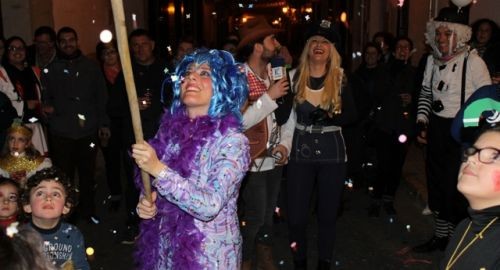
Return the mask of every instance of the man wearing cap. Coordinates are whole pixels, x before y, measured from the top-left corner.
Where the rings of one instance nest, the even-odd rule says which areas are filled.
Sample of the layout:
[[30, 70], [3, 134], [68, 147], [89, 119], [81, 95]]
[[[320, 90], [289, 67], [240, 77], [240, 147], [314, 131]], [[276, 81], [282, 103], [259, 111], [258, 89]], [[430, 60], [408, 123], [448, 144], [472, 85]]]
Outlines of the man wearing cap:
[[426, 143], [428, 148], [426, 163], [429, 206], [434, 213], [435, 219], [435, 225], [434, 236], [424, 244], [414, 247], [415, 252], [429, 252], [439, 249], [443, 250], [446, 246], [449, 238], [452, 234], [456, 223], [466, 215], [466, 201], [458, 192], [456, 187], [458, 171], [460, 164], [460, 147], [452, 138], [450, 128], [454, 117], [467, 98], [477, 89], [492, 83], [486, 66], [475, 50], [470, 51], [467, 43], [471, 36], [471, 29], [467, 24], [466, 9], [447, 7], [440, 11], [438, 17], [427, 23], [426, 40], [433, 50], [433, 54], [428, 57], [418, 105], [417, 122], [421, 130], [417, 135], [417, 140], [422, 143]]
[[292, 134], [281, 132], [282, 119], [277, 119], [274, 112], [278, 107], [277, 100], [286, 94], [289, 88], [286, 76], [279, 80], [273, 82], [268, 75], [268, 65], [272, 57], [275, 56], [281, 45], [273, 35], [281, 30], [272, 28], [263, 17], [255, 17], [243, 25], [240, 29], [240, 42], [237, 47], [239, 60], [245, 63], [244, 67], [249, 84], [249, 105], [243, 116], [243, 124], [245, 131], [257, 125], [264, 125], [267, 130], [267, 150], [260, 156], [253, 159], [252, 165], [242, 185], [241, 196], [244, 201], [241, 232], [243, 237], [243, 260], [242, 269], [251, 269], [252, 265], [251, 259], [256, 249], [259, 267], [265, 269], [277, 269], [273, 263], [271, 243], [273, 216], [276, 205], [282, 173], [282, 165], [287, 161], [292, 138]]

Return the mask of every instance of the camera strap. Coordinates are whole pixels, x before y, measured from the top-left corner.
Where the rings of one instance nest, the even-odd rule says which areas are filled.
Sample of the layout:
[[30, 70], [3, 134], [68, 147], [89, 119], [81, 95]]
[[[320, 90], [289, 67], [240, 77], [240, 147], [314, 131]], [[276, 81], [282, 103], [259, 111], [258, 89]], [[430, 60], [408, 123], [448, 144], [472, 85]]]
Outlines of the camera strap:
[[[468, 57], [468, 53], [464, 58], [462, 73], [461, 87], [461, 91], [460, 108], [462, 107], [465, 102], [465, 97], [466, 77], [466, 73]], [[434, 71], [434, 67], [432, 70], [431, 77], [431, 81], [430, 79], [431, 85], [431, 93], [432, 101], [434, 101], [432, 83], [433, 83]]]
[[462, 74], [461, 93], [460, 108], [462, 108], [464, 104], [465, 100], [465, 95], [466, 77], [466, 71], [467, 67], [468, 53], [467, 56], [464, 57], [463, 67]]

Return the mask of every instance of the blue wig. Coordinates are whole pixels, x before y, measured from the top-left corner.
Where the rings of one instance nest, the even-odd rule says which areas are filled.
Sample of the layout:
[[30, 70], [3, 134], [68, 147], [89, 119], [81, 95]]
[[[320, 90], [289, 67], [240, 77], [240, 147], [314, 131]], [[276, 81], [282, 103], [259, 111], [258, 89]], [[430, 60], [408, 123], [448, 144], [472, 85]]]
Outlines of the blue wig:
[[241, 109], [245, 102], [248, 96], [248, 85], [245, 73], [241, 65], [236, 62], [230, 53], [222, 50], [210, 49], [199, 49], [194, 52], [184, 57], [177, 67], [175, 73], [178, 79], [173, 84], [173, 101], [170, 109], [172, 115], [184, 114], [186, 109], [180, 97], [181, 91], [181, 84], [183, 80], [183, 76], [192, 64], [200, 65], [206, 63], [210, 67], [213, 93], [208, 111], [208, 115], [213, 118], [220, 118], [230, 114], [234, 115], [238, 120], [242, 119]]

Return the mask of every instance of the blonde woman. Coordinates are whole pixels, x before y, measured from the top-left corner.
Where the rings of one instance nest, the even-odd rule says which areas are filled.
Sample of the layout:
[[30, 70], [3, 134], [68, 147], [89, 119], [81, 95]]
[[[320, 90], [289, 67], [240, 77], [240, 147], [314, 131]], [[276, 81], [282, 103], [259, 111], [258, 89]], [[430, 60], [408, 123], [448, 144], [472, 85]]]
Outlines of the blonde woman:
[[307, 251], [306, 230], [309, 219], [310, 199], [315, 187], [317, 188], [318, 246], [319, 255], [318, 269], [329, 269], [335, 240], [335, 225], [337, 213], [346, 172], [346, 151], [341, 126], [355, 120], [356, 113], [352, 96], [343, 86], [343, 70], [340, 66], [341, 58], [333, 43], [340, 41], [330, 22], [324, 19], [320, 24], [315, 26], [308, 34], [308, 39], [302, 53], [298, 68], [290, 73], [292, 80], [292, 89], [296, 94], [293, 111], [289, 121], [296, 121], [288, 171], [288, 182], [287, 186], [289, 234], [290, 242], [294, 257], [295, 269], [307, 269]]

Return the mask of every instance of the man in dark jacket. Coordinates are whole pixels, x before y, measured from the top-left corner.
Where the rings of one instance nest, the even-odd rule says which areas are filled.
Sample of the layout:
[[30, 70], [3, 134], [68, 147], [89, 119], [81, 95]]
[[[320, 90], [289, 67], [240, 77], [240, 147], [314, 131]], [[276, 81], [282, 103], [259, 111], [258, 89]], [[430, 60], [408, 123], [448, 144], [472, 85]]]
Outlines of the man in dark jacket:
[[106, 112], [107, 91], [104, 79], [98, 66], [82, 54], [78, 47], [78, 39], [76, 31], [69, 27], [62, 27], [57, 34], [57, 43], [60, 53], [57, 60], [52, 63], [42, 71], [42, 84], [44, 88], [44, 102], [43, 111], [47, 115], [49, 127], [49, 138], [51, 155], [54, 165], [62, 169], [72, 179], [77, 169], [78, 173], [78, 183], [80, 194], [80, 204], [76, 211], [79, 217], [97, 224], [100, 220], [95, 216], [94, 187], [94, 177], [98, 136], [105, 137], [109, 136], [108, 119]]
[[395, 43], [394, 59], [381, 69], [376, 76], [374, 99], [375, 100], [373, 141], [377, 155], [377, 175], [374, 186], [374, 200], [369, 210], [369, 216], [378, 216], [381, 204], [389, 216], [397, 214], [392, 203], [402, 175], [402, 170], [407, 152], [410, 139], [414, 132], [415, 114], [414, 99], [415, 93], [418, 88], [415, 80], [416, 72], [409, 59], [413, 48], [413, 43], [408, 37], [398, 37]]
[[[165, 107], [169, 105], [172, 98], [172, 94], [169, 88], [163, 89], [163, 84], [167, 72], [166, 63], [154, 55], [155, 42], [149, 32], [143, 29], [135, 29], [129, 36], [129, 44], [132, 55], [132, 65], [138, 100], [144, 140], [148, 140], [154, 137], [159, 127], [159, 122], [163, 109], [162, 102]], [[135, 209], [138, 201], [139, 194], [134, 184], [134, 174], [133, 169], [134, 163], [130, 156], [126, 153], [124, 164], [127, 184], [125, 190], [126, 195], [127, 221], [127, 230], [122, 239], [122, 244], [132, 244], [138, 231], [138, 219], [135, 213]], [[126, 149], [130, 149], [135, 140], [130, 113], [126, 113], [124, 120], [124, 131], [123, 138]], [[115, 88], [121, 93], [126, 93], [125, 86], [125, 82], [123, 76], [118, 76]]]

